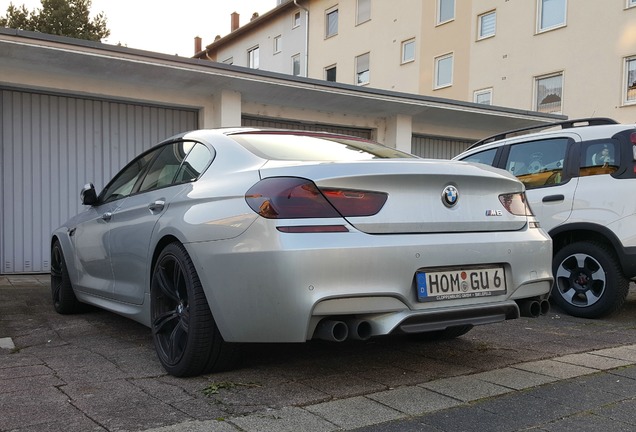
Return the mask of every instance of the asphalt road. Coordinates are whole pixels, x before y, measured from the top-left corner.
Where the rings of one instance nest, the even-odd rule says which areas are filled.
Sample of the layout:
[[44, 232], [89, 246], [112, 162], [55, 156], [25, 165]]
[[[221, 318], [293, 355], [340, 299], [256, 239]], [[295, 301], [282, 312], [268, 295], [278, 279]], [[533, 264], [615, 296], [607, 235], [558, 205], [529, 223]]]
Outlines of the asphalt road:
[[[339, 343], [316, 341], [303, 344], [256, 344], [244, 346], [244, 363], [234, 371], [180, 380], [166, 375], [155, 355], [149, 329], [114, 314], [98, 310], [74, 316], [60, 316], [52, 310], [47, 276], [15, 277], [0, 276], [0, 431], [82, 431], [199, 430], [239, 431], [244, 430], [270, 430], [263, 426], [252, 426], [239, 420], [256, 415], [301, 418], [335, 401], [351, 401], [351, 416], [368, 414], [375, 419], [341, 428], [317, 423], [313, 430], [339, 430], [371, 425], [396, 419], [365, 411], [365, 403], [381, 392], [430, 385], [454, 377], [461, 377], [567, 355], [636, 344], [636, 291], [633, 286], [626, 306], [612, 317], [596, 320], [573, 318], [555, 310], [538, 318], [526, 318], [478, 327], [459, 339], [441, 342], [421, 342], [400, 336]], [[402, 417], [402, 421], [413, 422], [416, 417]]]

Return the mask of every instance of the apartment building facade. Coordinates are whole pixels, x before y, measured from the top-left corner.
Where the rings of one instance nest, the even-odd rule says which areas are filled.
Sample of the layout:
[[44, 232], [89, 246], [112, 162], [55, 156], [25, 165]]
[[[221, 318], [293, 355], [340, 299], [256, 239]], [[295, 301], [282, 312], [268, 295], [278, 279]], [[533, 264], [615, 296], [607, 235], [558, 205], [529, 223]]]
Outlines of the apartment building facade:
[[[213, 42], [194, 56], [222, 62], [232, 58], [234, 64], [330, 81], [546, 113], [563, 114], [571, 118], [605, 116], [627, 123], [636, 122], [636, 0], [426, 0], [282, 0], [276, 8]], [[258, 47], [259, 63], [252, 62], [254, 47]]]

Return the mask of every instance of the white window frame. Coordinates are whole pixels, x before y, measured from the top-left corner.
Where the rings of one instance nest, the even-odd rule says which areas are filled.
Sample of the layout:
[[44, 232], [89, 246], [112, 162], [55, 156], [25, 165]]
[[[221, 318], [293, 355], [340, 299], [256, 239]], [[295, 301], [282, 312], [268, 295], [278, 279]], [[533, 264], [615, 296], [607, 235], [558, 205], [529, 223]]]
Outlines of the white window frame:
[[[568, 7], [567, 0], [537, 0], [537, 33], [541, 33], [564, 27], [567, 25], [567, 13]], [[563, 21], [549, 26], [543, 26], [542, 19], [543, 15], [544, 1], [561, 1], [563, 4]]]
[[[473, 100], [474, 103], [476, 103], [488, 105], [492, 105], [493, 97], [493, 88], [491, 87], [492, 88], [487, 88], [474, 91]], [[488, 95], [488, 103], [480, 102], [479, 103], [479, 98], [484, 95]]]
[[[338, 6], [333, 7], [325, 11], [325, 39], [327, 39], [336, 36], [338, 33], [339, 18], [339, 14]], [[336, 18], [335, 25], [335, 30], [330, 33], [330, 29], [329, 22], [330, 15], [335, 14]]]
[[626, 0], [626, 9], [631, 8], [636, 6], [636, 0]]
[[[455, 20], [456, 10], [455, 0], [437, 0], [436, 24], [439, 25], [447, 23]], [[448, 18], [442, 18], [442, 9], [443, 3], [451, 4], [452, 8], [452, 15]]]
[[[355, 84], [362, 86], [366, 85], [370, 83], [370, 52], [368, 52], [355, 57]], [[367, 65], [366, 69], [359, 69], [359, 60], [366, 56], [367, 60], [366, 59]], [[361, 77], [366, 77], [366, 79], [361, 80]]]
[[[626, 57], [624, 60], [624, 76], [622, 81], [623, 105], [632, 105], [636, 104], [636, 55], [634, 56]], [[633, 63], [634, 73], [631, 79], [630, 78], [629, 69], [630, 63]], [[630, 86], [630, 81], [634, 84]], [[634, 87], [631, 90], [630, 87]]]
[[[402, 42], [401, 47], [401, 64], [405, 64], [410, 63], [415, 61], [416, 48], [415, 39], [416, 38], [412, 38]], [[407, 48], [408, 46], [412, 46], [412, 56], [408, 57], [407, 56]]]
[[[301, 76], [302, 71], [301, 70], [300, 57], [300, 53], [296, 54], [291, 57], [292, 73], [293, 76]], [[297, 72], [296, 69], [296, 65], [297, 67]]]
[[[435, 90], [449, 87], [453, 85], [453, 81], [454, 57], [454, 53], [448, 53], [443, 55], [439, 56], [434, 59], [434, 67], [435, 73], [434, 78], [433, 89]], [[448, 81], [440, 82], [440, 62], [450, 60], [450, 76]]]
[[[356, 25], [358, 25], [362, 24], [371, 20], [371, 0], [356, 0]], [[368, 10], [367, 15], [361, 15], [361, 10], [360, 5], [361, 1], [365, 3]]]
[[301, 24], [301, 13], [298, 9], [292, 16], [292, 29], [299, 27]]
[[249, 49], [248, 50], [247, 55], [248, 53], [248, 67], [255, 69], [259, 69], [260, 65], [260, 53], [259, 46], [257, 45]]
[[[481, 40], [493, 37], [496, 35], [496, 10], [492, 10], [481, 14], [478, 17], [477, 32], [477, 40]], [[483, 34], [483, 19], [490, 16], [494, 16], [494, 27], [491, 33]]]
[[[563, 112], [564, 92], [564, 72], [562, 71], [553, 73], [534, 77], [534, 110], [538, 112], [550, 113], [555, 114], [560, 114]], [[561, 89], [559, 111], [544, 111], [540, 110], [539, 92], [540, 88], [540, 81], [548, 79], [559, 77], [561, 78]]]
[[282, 52], [282, 35], [278, 35], [274, 37], [274, 54], [278, 54], [278, 53]]

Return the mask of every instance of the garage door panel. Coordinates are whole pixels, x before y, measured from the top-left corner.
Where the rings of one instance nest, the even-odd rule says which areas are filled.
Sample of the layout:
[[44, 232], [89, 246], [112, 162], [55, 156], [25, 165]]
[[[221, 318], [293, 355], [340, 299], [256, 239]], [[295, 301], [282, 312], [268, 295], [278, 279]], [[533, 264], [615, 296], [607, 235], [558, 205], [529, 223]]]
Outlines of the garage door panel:
[[2, 128], [0, 135], [0, 164], [2, 184], [0, 188], [0, 257], [2, 264], [0, 273], [49, 272], [49, 236], [53, 229], [82, 209], [78, 192], [86, 182], [93, 181], [99, 190], [122, 166], [136, 155], [165, 138], [182, 131], [196, 129], [198, 116], [197, 111], [100, 100], [0, 89], [0, 124]]

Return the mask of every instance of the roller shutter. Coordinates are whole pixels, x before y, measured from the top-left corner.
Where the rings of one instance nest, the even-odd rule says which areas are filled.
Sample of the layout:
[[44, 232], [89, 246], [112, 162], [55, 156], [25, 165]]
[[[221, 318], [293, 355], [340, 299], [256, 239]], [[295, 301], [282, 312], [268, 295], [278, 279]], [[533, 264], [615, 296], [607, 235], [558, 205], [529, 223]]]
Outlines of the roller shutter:
[[0, 189], [0, 258], [2, 263], [1, 274], [49, 272], [50, 235], [52, 230], [82, 209], [79, 199], [79, 191], [86, 182], [93, 182], [98, 190], [133, 156], [176, 133], [197, 128], [198, 114], [196, 110], [191, 110], [126, 103], [119, 101], [98, 100], [4, 89], [0, 89], [0, 178], [2, 182]]

